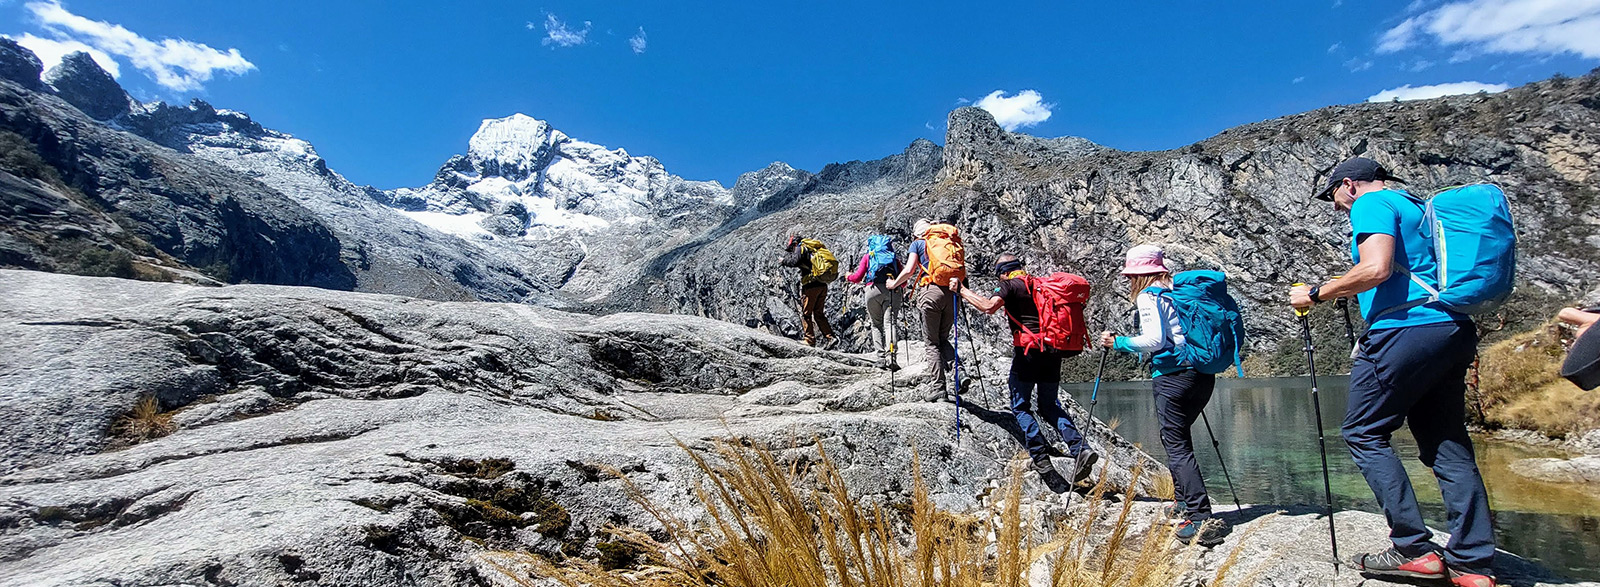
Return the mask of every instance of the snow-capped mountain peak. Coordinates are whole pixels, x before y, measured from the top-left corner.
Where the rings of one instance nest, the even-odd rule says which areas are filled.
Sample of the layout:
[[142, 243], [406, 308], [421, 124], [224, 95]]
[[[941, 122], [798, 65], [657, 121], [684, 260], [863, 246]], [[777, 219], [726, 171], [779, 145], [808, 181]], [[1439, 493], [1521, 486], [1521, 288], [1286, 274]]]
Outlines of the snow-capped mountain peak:
[[481, 174], [512, 178], [523, 178], [544, 167], [562, 143], [569, 140], [566, 135], [556, 130], [547, 122], [519, 113], [504, 118], [484, 120], [475, 134], [469, 139], [467, 157]]

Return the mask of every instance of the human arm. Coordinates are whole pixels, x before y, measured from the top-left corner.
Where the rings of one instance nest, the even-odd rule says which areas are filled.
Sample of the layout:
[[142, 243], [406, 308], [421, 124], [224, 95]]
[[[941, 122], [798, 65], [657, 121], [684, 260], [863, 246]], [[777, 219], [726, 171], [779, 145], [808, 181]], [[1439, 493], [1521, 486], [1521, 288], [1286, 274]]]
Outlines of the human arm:
[[[1391, 276], [1396, 237], [1386, 234], [1366, 234], [1358, 245], [1361, 261], [1343, 276], [1321, 284], [1318, 293], [1319, 300], [1324, 301], [1353, 296], [1378, 286]], [[1310, 297], [1312, 285], [1295, 285], [1290, 291], [1290, 305], [1297, 309], [1307, 309], [1316, 303]]]
[[886, 283], [886, 287], [889, 289], [899, 288], [911, 279], [914, 274], [920, 267], [920, 259], [914, 249], [907, 254], [907, 261], [903, 266], [900, 274]]
[[992, 315], [1004, 305], [1002, 297], [997, 296], [985, 297], [963, 286], [959, 286], [959, 280], [951, 279], [951, 289], [959, 291], [962, 299], [984, 313]]
[[1158, 351], [1165, 347], [1168, 339], [1167, 322], [1161, 314], [1159, 301], [1155, 294], [1142, 293], [1135, 299], [1138, 313], [1139, 333], [1134, 336], [1113, 336], [1109, 331], [1102, 334], [1102, 345], [1122, 352], [1135, 353], [1146, 353]]
[[1600, 308], [1592, 308], [1585, 310], [1580, 310], [1576, 308], [1563, 308], [1558, 315], [1558, 318], [1563, 321], [1578, 328], [1575, 336], [1582, 336], [1587, 329], [1600, 320], [1600, 314], [1594, 310], [1600, 310]]
[[864, 254], [854, 272], [846, 276], [847, 281], [858, 284], [862, 282], [869, 266], [870, 254]]

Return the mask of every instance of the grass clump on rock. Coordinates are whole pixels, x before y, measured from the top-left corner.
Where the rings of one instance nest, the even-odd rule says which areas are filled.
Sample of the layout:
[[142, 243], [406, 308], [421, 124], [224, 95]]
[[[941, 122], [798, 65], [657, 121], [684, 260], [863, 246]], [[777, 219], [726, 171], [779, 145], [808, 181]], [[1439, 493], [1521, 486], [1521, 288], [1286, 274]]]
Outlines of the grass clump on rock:
[[113, 438], [130, 445], [166, 436], [175, 431], [176, 427], [172, 420], [173, 412], [162, 412], [159, 399], [151, 395], [140, 397], [131, 411], [121, 417], [113, 424], [111, 431]]
[[1566, 330], [1554, 322], [1535, 330], [1519, 334], [1495, 344], [1481, 353], [1478, 386], [1484, 425], [1533, 430], [1554, 438], [1563, 438], [1568, 435], [1600, 427], [1600, 394], [1587, 393], [1558, 375], [1565, 354]]
[[[1108, 488], [1100, 484], [1069, 516], [1051, 529], [1040, 513], [1023, 504], [1023, 466], [1015, 463], [996, 504], [973, 513], [954, 513], [937, 508], [923, 480], [919, 461], [913, 461], [914, 490], [908, 506], [868, 505], [850, 494], [842, 474], [820, 444], [814, 465], [782, 464], [767, 450], [720, 443], [707, 455], [683, 447], [706, 476], [694, 491], [710, 520], [697, 524], [670, 514], [620, 474], [631, 498], [659, 522], [664, 531], [653, 535], [630, 528], [610, 528], [616, 542], [632, 546], [633, 565], [618, 565], [616, 545], [601, 550], [601, 563], [577, 558], [555, 560], [524, 553], [489, 563], [511, 580], [522, 585], [544, 585], [551, 581], [571, 587], [829, 586], [892, 587], [914, 586], [1005, 587], [1045, 584], [1053, 587], [1166, 586], [1177, 584], [1194, 567], [1199, 550], [1175, 543], [1171, 526], [1135, 522], [1133, 489], [1119, 505], [1104, 496]], [[1220, 569], [1212, 584], [1222, 585], [1231, 563]], [[1130, 487], [1137, 487], [1142, 471], [1135, 469]]]

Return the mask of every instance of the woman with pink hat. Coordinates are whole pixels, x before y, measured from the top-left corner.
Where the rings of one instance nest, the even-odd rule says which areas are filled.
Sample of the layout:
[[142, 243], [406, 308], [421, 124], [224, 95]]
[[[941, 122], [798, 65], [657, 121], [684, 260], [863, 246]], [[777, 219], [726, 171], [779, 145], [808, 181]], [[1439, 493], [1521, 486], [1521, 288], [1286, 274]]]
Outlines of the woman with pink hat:
[[1102, 344], [1107, 348], [1129, 353], [1150, 353], [1153, 370], [1153, 384], [1162, 442], [1173, 479], [1177, 502], [1168, 507], [1168, 515], [1181, 519], [1176, 537], [1187, 544], [1199, 534], [1199, 543], [1210, 546], [1221, 542], [1221, 529], [1217, 523], [1205, 524], [1212, 514], [1211, 505], [1195, 456], [1191, 428], [1211, 398], [1216, 377], [1181, 365], [1179, 358], [1186, 342], [1184, 328], [1177, 310], [1169, 296], [1173, 282], [1161, 248], [1153, 245], [1139, 245], [1128, 251], [1122, 273], [1131, 281], [1130, 296], [1137, 304], [1140, 331], [1134, 336], [1115, 336], [1109, 331], [1102, 334]]

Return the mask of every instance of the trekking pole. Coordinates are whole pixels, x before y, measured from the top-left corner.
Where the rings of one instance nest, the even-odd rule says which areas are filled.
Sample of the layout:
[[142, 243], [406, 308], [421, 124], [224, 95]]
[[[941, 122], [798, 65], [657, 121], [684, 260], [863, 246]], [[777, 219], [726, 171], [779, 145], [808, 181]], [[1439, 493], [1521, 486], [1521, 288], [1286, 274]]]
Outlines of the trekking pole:
[[1356, 346], [1356, 340], [1353, 331], [1353, 325], [1349, 308], [1348, 298], [1341, 297], [1336, 300], [1335, 304], [1342, 313], [1347, 341], [1352, 349]]
[[1086, 425], [1092, 427], [1093, 417], [1093, 412], [1097, 403], [1098, 394], [1109, 355], [1110, 349], [1102, 346], [1102, 351], [1097, 372], [1092, 389], [1090, 405], [1087, 412]]
[[1229, 486], [1236, 509], [1235, 511], [1240, 511], [1242, 507], [1238, 499], [1236, 491], [1224, 459], [1220, 449], [1220, 445], [1216, 438], [1203, 409], [1200, 415], [1218, 457], [1223, 472]]
[[[1329, 522], [1330, 542], [1336, 574], [1338, 574], [1340, 563], [1337, 548], [1336, 532], [1333, 516], [1333, 503], [1325, 440], [1323, 429], [1318, 386], [1316, 380], [1316, 372], [1314, 358], [1314, 345], [1309, 320], [1309, 308], [1294, 311], [1300, 322], [1303, 336], [1304, 350], [1307, 356], [1309, 373], [1311, 382], [1311, 393], [1316, 421], [1317, 438], [1321, 455], [1322, 476], [1324, 481], [1326, 514]], [[1298, 287], [1305, 284], [1294, 284]]]
[[959, 445], [961, 433], [961, 399], [960, 372], [959, 343], [959, 322], [952, 320], [952, 351], [954, 359], [953, 376], [954, 374], [955, 406], [956, 441]]
[[[974, 367], [977, 373], [977, 380], [986, 402], [990, 406], [994, 406], [994, 398], [988, 391], [979, 359], [979, 353], [971, 336], [969, 336], [969, 350], [974, 359]], [[966, 321], [969, 329], [969, 335], [972, 331], [970, 317], [970, 315], [963, 311], [958, 307], [958, 311], [961, 319]]]

